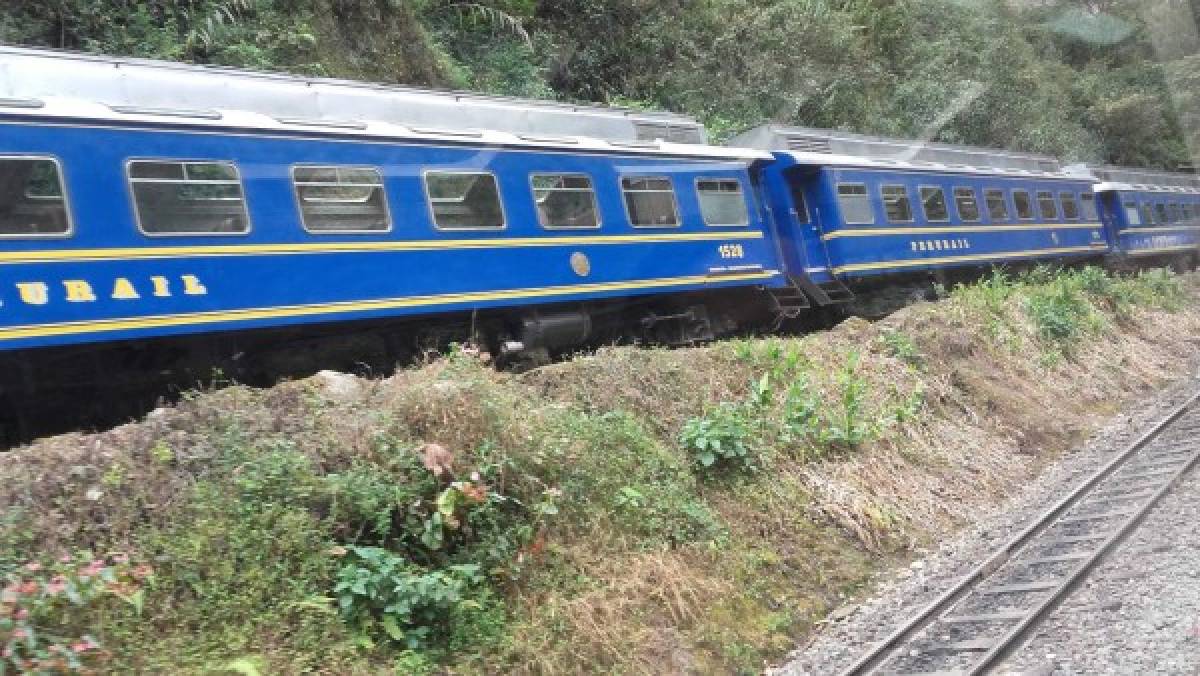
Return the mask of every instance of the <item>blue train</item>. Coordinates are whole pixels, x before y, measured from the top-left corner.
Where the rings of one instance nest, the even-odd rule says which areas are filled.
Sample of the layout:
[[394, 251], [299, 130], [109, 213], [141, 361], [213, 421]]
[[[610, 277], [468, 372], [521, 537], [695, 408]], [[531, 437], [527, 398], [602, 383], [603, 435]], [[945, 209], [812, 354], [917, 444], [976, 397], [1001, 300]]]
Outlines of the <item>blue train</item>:
[[378, 352], [386, 359], [448, 336], [473, 341], [506, 358], [536, 358], [589, 343], [625, 340], [686, 344], [847, 305], [873, 289], [1000, 264], [1110, 259], [1194, 265], [1200, 246], [1200, 181], [1195, 176], [1103, 167], [1063, 167], [1055, 158], [774, 126], [753, 130], [725, 146], [708, 145], [702, 126], [686, 116], [442, 92], [0, 46], [0, 350], [9, 378], [36, 388], [114, 379], [118, 366], [135, 375], [242, 361], [261, 365], [303, 358], [305, 351], [338, 343], [350, 362]]

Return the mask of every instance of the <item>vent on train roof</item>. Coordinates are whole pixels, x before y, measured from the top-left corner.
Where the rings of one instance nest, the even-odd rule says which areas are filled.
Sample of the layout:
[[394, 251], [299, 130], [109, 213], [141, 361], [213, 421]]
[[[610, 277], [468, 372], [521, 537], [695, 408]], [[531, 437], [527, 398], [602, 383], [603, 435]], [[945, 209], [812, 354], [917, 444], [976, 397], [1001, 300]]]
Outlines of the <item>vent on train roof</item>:
[[831, 144], [828, 137], [822, 137], [799, 134], [787, 134], [787, 145], [789, 150], [801, 152], [809, 152], [831, 154], [832, 150]]
[[706, 140], [701, 127], [697, 125], [675, 124], [661, 121], [636, 120], [633, 122], [636, 132], [636, 139], [643, 141], [655, 141], [659, 140], [683, 144], [705, 144]]

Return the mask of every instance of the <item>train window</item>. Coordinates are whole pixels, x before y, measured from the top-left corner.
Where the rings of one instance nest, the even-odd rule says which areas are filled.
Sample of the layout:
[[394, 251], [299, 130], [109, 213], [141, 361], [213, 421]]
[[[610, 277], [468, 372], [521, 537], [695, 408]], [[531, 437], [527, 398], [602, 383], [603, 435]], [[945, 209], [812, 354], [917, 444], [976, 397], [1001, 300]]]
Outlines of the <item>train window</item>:
[[135, 160], [128, 163], [128, 172], [139, 226], [146, 235], [221, 235], [244, 234], [249, 231], [249, 221], [238, 169], [230, 162]]
[[1182, 219], [1182, 215], [1179, 204], [1173, 202], [1169, 204], [1169, 217], [1171, 222], [1180, 222]]
[[1038, 191], [1037, 196], [1041, 218], [1048, 221], [1055, 220], [1058, 216], [1058, 208], [1053, 193], [1049, 191]]
[[979, 206], [976, 194], [974, 189], [967, 187], [954, 188], [953, 194], [960, 219], [967, 222], [978, 222], [981, 218]]
[[913, 217], [910, 199], [905, 186], [901, 185], [884, 185], [881, 189], [883, 202], [888, 222], [913, 222]]
[[924, 212], [927, 220], [933, 222], [943, 222], [949, 220], [949, 212], [945, 194], [943, 189], [939, 187], [920, 187], [920, 194]]
[[582, 174], [538, 174], [531, 177], [534, 199], [537, 209], [540, 223], [544, 228], [555, 229], [560, 228], [567, 229], [596, 228], [601, 227], [596, 197], [591, 178]]
[[794, 207], [794, 213], [799, 223], [808, 223], [810, 219], [809, 213], [807, 207], [805, 194], [803, 185], [795, 182], [790, 182], [790, 190]]
[[304, 229], [316, 233], [343, 233], [388, 231], [391, 227], [381, 175], [378, 169], [362, 167], [298, 166], [292, 168], [292, 178], [300, 208]]
[[501, 229], [505, 227], [505, 220], [496, 178], [492, 173], [480, 172], [427, 171], [424, 177], [435, 225], [439, 229], [452, 230]]
[[867, 189], [864, 183], [842, 183], [837, 185], [838, 199], [842, 213], [843, 221], [848, 224], [873, 224], [875, 219], [873, 214]]
[[668, 177], [628, 177], [622, 179], [622, 187], [626, 209], [631, 224], [635, 227], [676, 227], [680, 224], [674, 187]]
[[1074, 194], [1069, 192], [1061, 192], [1059, 196], [1062, 207], [1063, 215], [1064, 219], [1071, 220], [1078, 220], [1079, 216], [1078, 204]]
[[1190, 204], [1183, 205], [1184, 218], [1189, 221], [1194, 219], [1196, 215], [1195, 206], [1196, 205]]
[[1154, 205], [1155, 213], [1155, 222], [1160, 225], [1168, 222], [1168, 214], [1166, 206], [1164, 203], [1157, 203]]
[[1154, 224], [1154, 216], [1151, 205], [1145, 202], [1140, 203], [1141, 220], [1141, 224], [1149, 226]]
[[[1083, 193], [1081, 196], [1081, 212], [1082, 218], [1088, 221], [1097, 221], [1099, 218], [1095, 200], [1095, 195], [1092, 193]], [[1130, 207], [1127, 203], [1126, 208]]]
[[990, 219], [994, 222], [1005, 222], [1009, 220], [1010, 216], [1007, 203], [1005, 199], [1003, 191], [999, 189], [985, 189], [985, 199]]
[[1013, 190], [1013, 198], [1016, 209], [1018, 219], [1023, 220], [1032, 220], [1034, 217], [1032, 203], [1029, 193], [1023, 190]]
[[746, 226], [749, 222], [749, 214], [741, 182], [736, 179], [700, 179], [695, 182], [702, 215], [707, 226]]
[[34, 237], [39, 236], [60, 236], [69, 233], [70, 226], [60, 168], [56, 160], [45, 158], [21, 157], [0, 158], [0, 236]]
[[1129, 226], [1138, 226], [1142, 224], [1139, 211], [1135, 202], [1129, 201], [1123, 203], [1123, 206], [1127, 222]]

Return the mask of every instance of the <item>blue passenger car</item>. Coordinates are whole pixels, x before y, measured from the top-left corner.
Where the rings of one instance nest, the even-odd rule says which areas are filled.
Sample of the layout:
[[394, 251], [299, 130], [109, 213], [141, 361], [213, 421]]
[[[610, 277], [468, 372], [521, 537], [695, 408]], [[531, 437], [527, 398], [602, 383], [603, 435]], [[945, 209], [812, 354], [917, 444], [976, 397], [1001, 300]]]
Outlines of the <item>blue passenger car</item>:
[[1172, 173], [1117, 167], [1072, 167], [1082, 175], [1093, 176], [1096, 181], [1095, 190], [1100, 197], [1101, 212], [1108, 236], [1113, 246], [1113, 259], [1126, 268], [1150, 263], [1168, 263], [1183, 267], [1194, 267], [1200, 250], [1200, 178], [1193, 174]]
[[775, 162], [764, 172], [771, 208], [779, 228], [786, 270], [827, 289], [840, 284], [852, 287], [879, 283], [884, 278], [916, 273], [926, 275], [961, 268], [1045, 260], [1068, 261], [1102, 257], [1111, 250], [1098, 211], [1092, 179], [1065, 173], [1054, 159], [998, 151], [893, 140], [824, 131], [770, 126], [750, 132], [734, 142], [774, 152]]
[[616, 315], [650, 332], [666, 328], [683, 340], [707, 337], [742, 320], [754, 304], [711, 302], [725, 293], [756, 294], [783, 283], [776, 248], [756, 199], [751, 169], [771, 156], [761, 152], [704, 145], [700, 126], [678, 117], [409, 90], [9, 48], [0, 57], [0, 218], [0, 350], [369, 320], [520, 309], [496, 324], [494, 339], [513, 350], [580, 344]]

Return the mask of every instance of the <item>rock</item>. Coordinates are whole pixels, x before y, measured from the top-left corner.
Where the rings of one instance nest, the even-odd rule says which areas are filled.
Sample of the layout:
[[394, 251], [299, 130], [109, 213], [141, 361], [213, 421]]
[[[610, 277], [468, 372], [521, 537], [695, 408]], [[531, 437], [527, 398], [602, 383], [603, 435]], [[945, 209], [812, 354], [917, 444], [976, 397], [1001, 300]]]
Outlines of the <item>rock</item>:
[[318, 383], [323, 394], [331, 400], [339, 402], [347, 402], [358, 398], [362, 391], [362, 384], [356, 376], [331, 370], [323, 370], [313, 376], [313, 380]]

